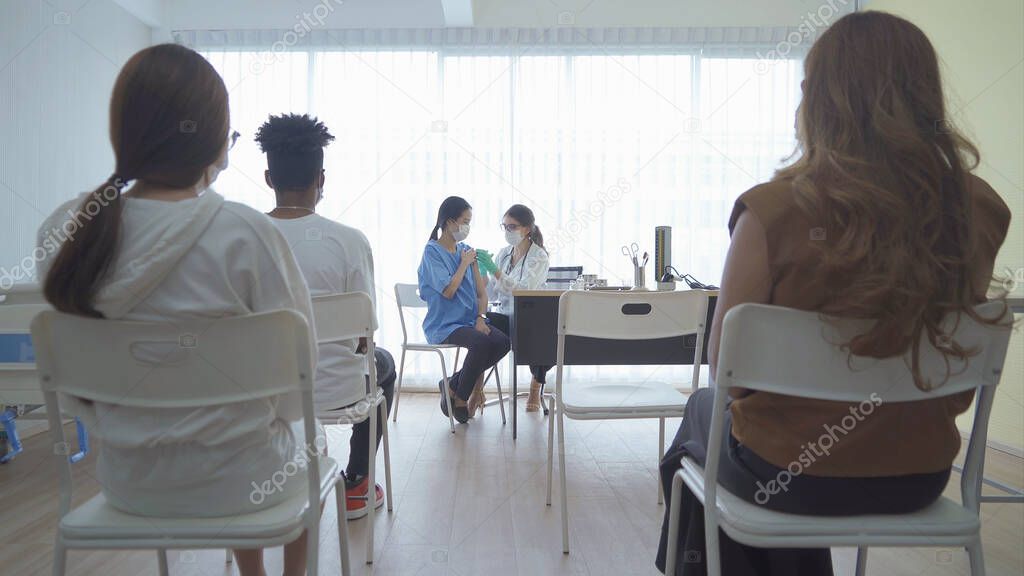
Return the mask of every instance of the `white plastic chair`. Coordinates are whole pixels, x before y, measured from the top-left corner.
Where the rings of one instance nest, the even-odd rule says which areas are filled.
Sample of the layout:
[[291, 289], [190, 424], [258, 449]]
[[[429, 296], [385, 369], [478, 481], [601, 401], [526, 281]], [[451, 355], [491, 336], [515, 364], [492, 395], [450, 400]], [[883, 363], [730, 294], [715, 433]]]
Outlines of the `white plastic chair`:
[[[452, 372], [454, 376], [458, 363], [460, 351], [459, 346], [448, 344], [441, 344], [435, 345], [424, 342], [409, 342], [408, 332], [405, 319], [405, 308], [427, 308], [427, 303], [421, 298], [417, 285], [397, 283], [395, 287], [395, 293], [403, 335], [403, 341], [401, 347], [401, 356], [395, 394], [393, 421], [397, 423], [398, 409], [404, 372], [404, 365], [407, 351], [436, 353], [440, 360], [444, 385], [444, 398], [449, 416], [450, 428], [451, 432], [455, 434], [455, 421], [453, 416], [452, 401], [449, 394], [449, 375], [447, 371], [444, 351], [454, 349], [456, 353]], [[499, 375], [495, 364], [486, 376], [485, 384], [493, 374], [496, 380], [500, 408], [503, 424], [506, 420], [504, 402]]]
[[[15, 418], [27, 420], [45, 420], [48, 416], [41, 410], [34, 410], [45, 402], [40, 390], [34, 361], [0, 362], [0, 424], [8, 437], [10, 451], [0, 457], [0, 463], [9, 462], [22, 451]], [[16, 284], [10, 290], [0, 291], [0, 336], [30, 336], [31, 319], [40, 312], [52, 309], [43, 296], [38, 284]], [[79, 451], [69, 456], [73, 463], [82, 460], [88, 452], [88, 436], [82, 423], [76, 419]]]
[[[306, 320], [295, 311], [283, 310], [211, 321], [186, 345], [180, 344], [181, 328], [168, 324], [125, 322], [81, 317], [50, 311], [39, 314], [31, 323], [40, 380], [50, 420], [50, 432], [55, 446], [66, 445], [59, 415], [61, 398], [68, 397], [123, 406], [154, 408], [199, 408], [299, 393], [306, 439], [317, 438], [312, 402], [313, 356]], [[123, 513], [109, 504], [102, 492], [72, 509], [73, 482], [67, 458], [57, 457], [60, 487], [59, 516], [55, 546], [53, 574], [65, 574], [67, 549], [157, 549], [160, 575], [168, 575], [167, 549], [254, 548], [284, 545], [308, 530], [307, 565], [310, 574], [317, 574], [320, 507], [332, 490], [337, 493], [338, 533], [343, 575], [350, 575], [347, 524], [344, 520], [344, 481], [336, 461], [326, 456], [307, 458], [307, 488], [275, 506], [244, 515], [214, 518], [164, 518]], [[136, 354], [140, 344], [147, 346], [167, 344], [171, 350], [161, 362]]]
[[[725, 316], [717, 368], [717, 380], [705, 469], [687, 456], [673, 479], [666, 568], [666, 575], [673, 575], [677, 552], [680, 496], [683, 482], [704, 505], [708, 575], [719, 576], [721, 571], [718, 537], [720, 527], [733, 540], [747, 545], [766, 548], [857, 547], [856, 575], [865, 575], [868, 546], [901, 547], [966, 547], [973, 576], [985, 575], [980, 534], [979, 501], [988, 422], [996, 385], [999, 381], [1010, 337], [1010, 328], [977, 323], [966, 315], [947, 318], [944, 330], [958, 343], [979, 353], [964, 364], [951, 361], [951, 377], [942, 386], [929, 392], [920, 391], [914, 384], [905, 356], [886, 359], [852, 358], [837, 345], [864, 331], [865, 320], [824, 320], [820, 314], [767, 305], [747, 304], [732, 308]], [[877, 394], [882, 403], [922, 401], [977, 389], [976, 409], [961, 482], [962, 505], [943, 497], [925, 509], [910, 514], [837, 517], [806, 516], [772, 511], [738, 498], [717, 484], [720, 445], [723, 441], [723, 421], [729, 389], [736, 387], [807, 398], [858, 403]], [[921, 371], [934, 382], [942, 382], [947, 366], [937, 350], [923, 342], [921, 348]], [[984, 318], [1000, 318], [1006, 309], [1001, 302], [980, 304], [975, 311]]]
[[[354, 405], [343, 409], [317, 413], [317, 418], [325, 425], [353, 425], [368, 419], [370, 427], [368, 484], [367, 498], [368, 514], [367, 563], [372, 563], [374, 558], [374, 519], [376, 506], [375, 475], [377, 426], [381, 424], [384, 455], [386, 500], [389, 513], [393, 510], [393, 504], [387, 418], [387, 403], [382, 391], [377, 385], [376, 363], [374, 359], [375, 346], [373, 334], [377, 327], [372, 302], [368, 294], [361, 292], [319, 296], [312, 298], [317, 344], [341, 342], [359, 338], [367, 338], [366, 358], [368, 366], [369, 380], [365, 398]], [[344, 521], [343, 515], [338, 522]], [[343, 491], [338, 497], [344, 497]]]
[[[613, 340], [644, 340], [687, 336], [696, 334], [695, 358], [701, 358], [704, 329], [708, 299], [703, 290], [672, 292], [635, 292], [621, 293], [590, 291], [567, 291], [559, 298], [559, 308], [555, 402], [556, 418], [549, 418], [547, 476], [547, 505], [551, 506], [554, 429], [557, 418], [560, 475], [563, 552], [569, 553], [568, 519], [564, 435], [564, 418], [579, 420], [637, 419], [659, 419], [659, 462], [664, 452], [664, 418], [683, 417], [687, 397], [669, 384], [662, 382], [633, 382], [565, 387], [563, 381], [566, 337], [583, 337]], [[700, 362], [695, 362], [690, 390], [695, 390], [699, 381]], [[658, 486], [658, 503], [663, 502], [663, 493]]]

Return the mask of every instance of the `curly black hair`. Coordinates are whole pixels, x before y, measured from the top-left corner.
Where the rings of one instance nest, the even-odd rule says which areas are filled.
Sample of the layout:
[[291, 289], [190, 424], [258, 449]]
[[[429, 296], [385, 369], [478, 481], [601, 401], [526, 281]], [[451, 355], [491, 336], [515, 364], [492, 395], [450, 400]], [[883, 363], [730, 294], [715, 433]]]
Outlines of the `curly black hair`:
[[257, 131], [255, 139], [263, 152], [267, 154], [268, 168], [276, 191], [306, 191], [318, 178], [323, 166], [323, 150], [334, 138], [323, 123], [308, 115], [283, 114], [279, 116], [271, 116]]

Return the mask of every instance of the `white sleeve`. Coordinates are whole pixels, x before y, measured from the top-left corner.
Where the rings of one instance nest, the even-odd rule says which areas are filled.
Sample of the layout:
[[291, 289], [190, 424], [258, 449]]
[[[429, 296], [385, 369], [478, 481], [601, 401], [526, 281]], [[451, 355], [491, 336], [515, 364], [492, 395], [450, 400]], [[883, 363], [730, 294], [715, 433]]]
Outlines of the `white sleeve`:
[[535, 290], [540, 288], [546, 283], [550, 265], [547, 251], [539, 246], [535, 246], [529, 253], [525, 263], [526, 267], [524, 271], [523, 278], [518, 288]]

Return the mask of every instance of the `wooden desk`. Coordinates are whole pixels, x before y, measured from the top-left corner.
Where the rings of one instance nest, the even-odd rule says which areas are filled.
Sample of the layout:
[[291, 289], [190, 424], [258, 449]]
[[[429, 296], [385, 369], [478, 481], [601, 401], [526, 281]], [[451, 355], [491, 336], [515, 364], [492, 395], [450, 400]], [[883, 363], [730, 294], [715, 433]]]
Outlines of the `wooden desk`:
[[[513, 438], [517, 438], [517, 366], [524, 365], [556, 366], [558, 305], [562, 290], [523, 290], [513, 292], [513, 313], [510, 318], [512, 366], [512, 390], [511, 403]], [[638, 340], [611, 340], [580, 337], [566, 337], [565, 365], [693, 365], [696, 346], [696, 334], [684, 337]], [[710, 291], [701, 363], [707, 364], [708, 339], [718, 291]]]

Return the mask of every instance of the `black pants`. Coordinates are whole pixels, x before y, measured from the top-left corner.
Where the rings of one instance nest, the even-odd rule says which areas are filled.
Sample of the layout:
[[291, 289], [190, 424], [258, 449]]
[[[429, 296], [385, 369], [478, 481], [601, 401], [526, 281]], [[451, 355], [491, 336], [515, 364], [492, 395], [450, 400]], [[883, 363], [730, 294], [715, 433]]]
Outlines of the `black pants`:
[[[511, 334], [510, 327], [510, 321], [509, 316], [499, 313], [490, 312], [486, 314], [488, 319], [493, 326], [497, 327], [506, 334]], [[551, 368], [551, 366], [530, 365], [529, 368], [534, 379], [539, 383], [546, 384], [546, 374]]]
[[[369, 439], [370, 427], [369, 418], [354, 425], [350, 441], [350, 455], [346, 473], [347, 479], [356, 479], [367, 475], [369, 470]], [[386, 402], [388, 414], [390, 412], [393, 401], [396, 378], [395, 364], [392, 355], [385, 349], [376, 346], [374, 357], [376, 368], [377, 386], [382, 389]], [[379, 448], [383, 432], [383, 425], [378, 417], [377, 430], [377, 444]], [[386, 414], [382, 417], [386, 420], [388, 416]]]
[[462, 327], [455, 330], [444, 342], [468, 349], [461, 369], [455, 373], [449, 381], [450, 388], [455, 391], [457, 396], [463, 400], [468, 400], [480, 375], [504, 357], [510, 351], [510, 344], [508, 336], [502, 331], [491, 325], [489, 334], [485, 334], [474, 327]]
[[[889, 477], [861, 478], [816, 477], [806, 474], [789, 477], [786, 489], [768, 493], [761, 489], [788, 474], [786, 470], [772, 465], [738, 442], [731, 434], [731, 415], [727, 410], [724, 425], [726, 436], [720, 453], [719, 484], [740, 498], [773, 510], [807, 515], [842, 516], [865, 514], [908, 513], [928, 506], [940, 496], [949, 478], [949, 469], [936, 473]], [[833, 573], [830, 549], [761, 549], [737, 543], [720, 530], [719, 539], [722, 574], [728, 576], [829, 576]], [[668, 531], [672, 479], [684, 454], [704, 465], [706, 461], [714, 390], [703, 388], [688, 399], [683, 423], [660, 465], [661, 480], [666, 496], [665, 516], [655, 565], [664, 572]], [[681, 495], [676, 575], [706, 575], [705, 531], [702, 505], [684, 484]]]

